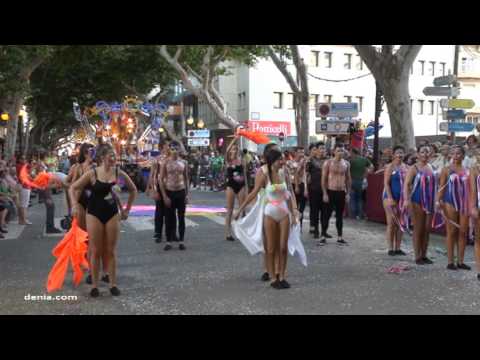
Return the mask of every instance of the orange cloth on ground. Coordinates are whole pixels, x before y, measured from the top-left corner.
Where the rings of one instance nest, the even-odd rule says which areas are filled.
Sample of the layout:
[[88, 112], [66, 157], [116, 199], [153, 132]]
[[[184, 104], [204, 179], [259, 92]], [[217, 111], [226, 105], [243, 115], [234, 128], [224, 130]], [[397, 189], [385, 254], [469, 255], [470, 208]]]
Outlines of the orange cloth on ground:
[[73, 281], [75, 286], [78, 286], [82, 280], [83, 274], [82, 266], [87, 270], [89, 267], [86, 257], [88, 249], [87, 240], [88, 242], [88, 234], [79, 227], [76, 217], [73, 220], [71, 229], [54, 249], [52, 253], [57, 259], [48, 277], [47, 284], [47, 289], [48, 293], [61, 289], [68, 269], [69, 262], [71, 262], [74, 274], [73, 275]]

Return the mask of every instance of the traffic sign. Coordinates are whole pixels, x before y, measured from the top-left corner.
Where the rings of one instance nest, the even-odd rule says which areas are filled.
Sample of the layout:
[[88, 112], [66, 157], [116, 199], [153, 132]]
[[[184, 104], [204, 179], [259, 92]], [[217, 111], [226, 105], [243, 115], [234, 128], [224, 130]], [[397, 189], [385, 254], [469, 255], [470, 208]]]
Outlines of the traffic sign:
[[354, 117], [358, 116], [358, 103], [318, 103], [316, 107], [316, 117], [320, 118], [321, 117], [334, 117], [341, 118], [350, 117]]
[[461, 119], [465, 119], [466, 114], [464, 110], [459, 109], [457, 110], [449, 110], [445, 112], [444, 117], [445, 120]]
[[441, 122], [439, 126], [439, 130], [443, 132], [448, 132], [448, 122]]
[[350, 128], [351, 123], [347, 121], [333, 121], [317, 120], [316, 123], [316, 134], [321, 134], [338, 135], [349, 134]]
[[206, 129], [202, 129], [204, 130], [189, 130], [187, 136], [189, 138], [210, 138], [210, 130]]
[[449, 123], [448, 124], [448, 132], [469, 132], [473, 131], [474, 127], [474, 124], [470, 123], [462, 122], [451, 122]]
[[466, 109], [470, 109], [474, 107], [475, 105], [474, 101], [470, 99], [442, 99], [440, 102], [441, 107], [444, 108]]
[[459, 88], [453, 87], [428, 87], [424, 88], [423, 93], [427, 96], [443, 96], [454, 97], [458, 96], [460, 92]]
[[206, 138], [189, 138], [188, 141], [188, 146], [197, 147], [208, 147], [210, 144], [210, 139]]
[[437, 86], [447, 86], [453, 84], [457, 79], [455, 75], [448, 75], [446, 76], [438, 77], [434, 79], [434, 85]]

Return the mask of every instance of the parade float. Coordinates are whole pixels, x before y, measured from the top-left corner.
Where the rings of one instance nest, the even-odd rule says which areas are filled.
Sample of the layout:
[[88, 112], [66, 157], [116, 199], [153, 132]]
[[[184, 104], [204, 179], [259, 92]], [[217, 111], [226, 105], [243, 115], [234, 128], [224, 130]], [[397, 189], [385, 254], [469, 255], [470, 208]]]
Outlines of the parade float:
[[108, 143], [112, 145], [116, 153], [119, 164], [133, 178], [140, 189], [144, 188], [152, 162], [152, 152], [159, 143], [164, 129], [165, 120], [169, 115], [168, 106], [162, 103], [155, 104], [147, 102], [143, 102], [136, 97], [126, 97], [122, 103], [117, 102], [109, 103], [105, 101], [97, 101], [94, 106], [81, 110], [78, 104], [74, 103], [74, 111], [76, 120], [82, 124], [76, 133], [76, 138], [83, 142], [89, 142], [95, 144]]

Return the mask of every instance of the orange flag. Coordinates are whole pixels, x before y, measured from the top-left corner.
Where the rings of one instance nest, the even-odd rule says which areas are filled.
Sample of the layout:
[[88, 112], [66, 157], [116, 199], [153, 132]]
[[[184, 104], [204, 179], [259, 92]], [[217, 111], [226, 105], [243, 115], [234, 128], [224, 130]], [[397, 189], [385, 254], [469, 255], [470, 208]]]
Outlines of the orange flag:
[[257, 144], [267, 144], [271, 142], [271, 138], [270, 140], [266, 135], [259, 133], [254, 132], [245, 130], [243, 129], [239, 129], [237, 133], [237, 134], [246, 138], [256, 143]]
[[82, 266], [86, 269], [90, 268], [86, 260], [86, 256], [88, 248], [87, 242], [88, 240], [88, 234], [79, 227], [76, 217], [74, 218], [71, 229], [55, 248], [52, 253], [57, 259], [57, 260], [49, 274], [47, 282], [47, 289], [48, 293], [61, 289], [63, 285], [70, 261], [72, 263], [73, 273], [73, 281], [75, 286], [78, 286], [82, 280], [83, 274]]
[[36, 178], [32, 180], [27, 170], [27, 165], [24, 165], [21, 169], [19, 175], [21, 182], [26, 185], [37, 189], [45, 189], [48, 187], [49, 183], [53, 178], [54, 177], [53, 175], [46, 172], [42, 172], [36, 176]]

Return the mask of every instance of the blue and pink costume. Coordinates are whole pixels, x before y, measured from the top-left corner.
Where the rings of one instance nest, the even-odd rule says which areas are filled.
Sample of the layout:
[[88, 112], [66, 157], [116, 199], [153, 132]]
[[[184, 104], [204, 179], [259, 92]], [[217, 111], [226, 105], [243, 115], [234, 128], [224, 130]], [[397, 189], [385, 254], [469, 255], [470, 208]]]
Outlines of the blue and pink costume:
[[422, 209], [428, 214], [434, 214], [434, 206], [435, 196], [437, 188], [437, 181], [435, 175], [431, 169], [431, 168], [421, 170], [415, 165], [417, 173], [413, 181], [413, 187], [411, 200], [413, 204], [414, 203], [421, 205]]
[[[468, 209], [469, 183], [469, 174], [467, 170], [463, 169], [460, 173], [456, 173], [455, 171], [450, 169], [450, 171], [447, 184], [446, 183], [447, 188], [444, 194], [443, 199], [444, 202], [450, 204], [454, 207], [456, 211], [463, 215], [467, 215], [469, 210]], [[477, 179], [477, 186], [478, 184], [478, 177]]]

